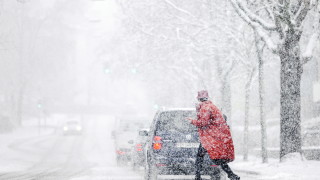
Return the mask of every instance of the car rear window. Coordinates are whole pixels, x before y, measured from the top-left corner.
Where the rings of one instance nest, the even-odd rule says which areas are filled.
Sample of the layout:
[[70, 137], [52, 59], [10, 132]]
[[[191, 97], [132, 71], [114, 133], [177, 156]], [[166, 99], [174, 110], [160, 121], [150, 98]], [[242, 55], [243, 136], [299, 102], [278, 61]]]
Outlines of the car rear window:
[[162, 132], [167, 131], [171, 131], [173, 130], [183, 132], [189, 132], [198, 130], [196, 128], [196, 127], [189, 123], [190, 122], [185, 119], [189, 117], [191, 118], [195, 118], [197, 116], [196, 115], [195, 111], [166, 111], [168, 112], [163, 112], [159, 115], [159, 119], [157, 123], [157, 131], [161, 131]]

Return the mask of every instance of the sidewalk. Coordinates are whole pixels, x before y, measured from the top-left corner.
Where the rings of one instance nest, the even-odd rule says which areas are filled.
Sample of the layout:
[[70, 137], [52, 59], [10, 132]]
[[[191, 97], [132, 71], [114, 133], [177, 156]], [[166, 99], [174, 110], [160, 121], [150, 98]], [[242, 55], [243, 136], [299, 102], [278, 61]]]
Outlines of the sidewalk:
[[279, 162], [279, 159], [273, 159], [269, 158], [269, 163], [262, 163], [261, 158], [257, 157], [250, 156], [248, 161], [244, 162], [241, 157], [237, 157], [237, 160], [229, 164], [235, 171], [253, 175], [257, 176], [259, 180], [320, 180], [320, 161], [303, 160], [297, 155], [293, 154], [293, 157], [288, 158], [285, 162]]
[[47, 120], [47, 126], [45, 127], [39, 128], [37, 119], [30, 119], [22, 122], [22, 125], [11, 132], [7, 133], [0, 134], [0, 172], [17, 171], [24, 169], [30, 166], [30, 159], [33, 160], [33, 155], [26, 152], [19, 151], [19, 146], [28, 141], [41, 139], [53, 134], [55, 131], [59, 121], [53, 119]]

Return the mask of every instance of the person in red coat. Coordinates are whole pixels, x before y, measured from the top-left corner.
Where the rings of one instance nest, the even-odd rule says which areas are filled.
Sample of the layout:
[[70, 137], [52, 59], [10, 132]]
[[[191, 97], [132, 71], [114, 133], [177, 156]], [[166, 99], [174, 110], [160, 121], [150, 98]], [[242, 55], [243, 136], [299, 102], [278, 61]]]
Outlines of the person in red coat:
[[200, 145], [198, 151], [196, 163], [196, 180], [201, 179], [200, 171], [201, 171], [203, 160], [203, 156], [207, 153], [215, 164], [220, 166], [228, 175], [228, 178], [232, 180], [238, 180], [241, 178], [232, 172], [227, 163], [234, 161], [234, 147], [232, 138], [230, 130], [222, 113], [209, 99], [208, 92], [204, 90], [198, 92], [197, 98], [200, 103], [198, 104], [197, 109], [197, 119], [187, 119], [194, 125], [199, 128], [198, 129], [200, 140]]

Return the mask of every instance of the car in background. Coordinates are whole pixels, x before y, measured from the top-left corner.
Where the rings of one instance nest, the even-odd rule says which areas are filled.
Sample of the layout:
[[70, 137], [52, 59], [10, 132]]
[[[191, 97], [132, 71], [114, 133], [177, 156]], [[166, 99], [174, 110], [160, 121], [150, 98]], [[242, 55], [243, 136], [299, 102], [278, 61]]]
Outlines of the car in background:
[[[168, 110], [162, 110], [157, 112], [151, 125], [146, 146], [146, 154], [145, 173], [144, 180], [157, 180], [159, 175], [171, 175], [176, 176], [184, 175], [195, 176], [195, 162], [199, 144], [199, 138], [197, 128], [189, 123], [186, 119], [188, 117], [195, 118], [196, 114], [195, 109], [172, 109]], [[211, 180], [220, 180], [220, 169], [213, 163], [207, 153], [204, 158], [202, 175], [209, 176]]]
[[140, 129], [138, 132], [136, 137], [134, 141], [132, 141], [131, 159], [131, 163], [133, 170], [137, 170], [139, 168], [144, 166], [145, 162], [145, 149], [146, 143], [148, 136], [149, 129]]
[[63, 126], [63, 135], [81, 135], [83, 132], [83, 128], [80, 122], [78, 121], [72, 120], [74, 121], [67, 121]]
[[145, 122], [141, 119], [139, 119], [131, 117], [125, 117], [117, 121], [113, 131], [112, 131], [111, 135], [114, 141], [114, 144], [116, 155], [117, 164], [121, 166], [124, 165], [128, 165], [131, 163], [132, 157], [132, 146], [134, 142], [134, 140], [137, 135], [138, 130], [144, 127], [145, 126]]
[[135, 133], [131, 131], [117, 131], [116, 135], [115, 136], [115, 140], [114, 145], [115, 143], [116, 160], [118, 165], [120, 166], [127, 165], [129, 164], [131, 160], [131, 156], [133, 140]]

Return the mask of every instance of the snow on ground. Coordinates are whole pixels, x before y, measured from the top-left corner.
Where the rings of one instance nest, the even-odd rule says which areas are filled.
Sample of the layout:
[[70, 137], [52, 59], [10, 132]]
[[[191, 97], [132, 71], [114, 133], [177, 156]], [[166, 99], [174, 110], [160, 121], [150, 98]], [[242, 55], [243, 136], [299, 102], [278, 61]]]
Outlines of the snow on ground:
[[[59, 115], [51, 118], [47, 122], [47, 128], [38, 129], [38, 119], [24, 121], [23, 126], [10, 133], [4, 134], [0, 134], [0, 173], [5, 173], [10, 172], [15, 173], [24, 170], [33, 165], [38, 163], [44, 157], [54, 142], [59, 142], [58, 146], [52, 153], [53, 158], [60, 157], [69, 147], [73, 142], [80, 142], [75, 144], [78, 149], [74, 151], [79, 154], [79, 159], [85, 159], [90, 166], [89, 173], [74, 178], [75, 180], [98, 179], [143, 179], [143, 169], [139, 172], [134, 172], [128, 167], [117, 167], [115, 161], [113, 144], [110, 137], [112, 126], [112, 121], [90, 119], [87, 124], [87, 133], [82, 137], [60, 137], [58, 131], [63, 121], [59, 119]], [[249, 162], [244, 162], [241, 156], [237, 156], [235, 161], [229, 164], [233, 170], [240, 175], [242, 180], [316, 180], [320, 179], [320, 161], [313, 161], [303, 160], [296, 156], [290, 157], [284, 162], [280, 163], [278, 159], [269, 158], [269, 163], [263, 164], [260, 157], [249, 156]], [[52, 159], [46, 157], [47, 162], [52, 162]], [[192, 179], [191, 175], [188, 179]]]
[[248, 161], [249, 162], [244, 162], [241, 157], [238, 156], [235, 162], [230, 163], [230, 166], [236, 171], [241, 172], [245, 172], [248, 174], [256, 174], [257, 179], [262, 180], [320, 180], [320, 161], [303, 160], [302, 161], [300, 157], [294, 156], [288, 159], [284, 162], [279, 163], [279, 159], [275, 159], [269, 158], [269, 163], [262, 163], [261, 158], [251, 156]]
[[[55, 133], [55, 128], [58, 121], [55, 119], [47, 119], [46, 126], [39, 128], [38, 126], [39, 120], [37, 119], [24, 120], [22, 126], [14, 130], [13, 132], [9, 133], [0, 134], [0, 172], [18, 171], [29, 167], [38, 156], [35, 154], [29, 153], [27, 157], [22, 151], [28, 152], [28, 149], [20, 149], [20, 145], [26, 143], [32, 143], [32, 141], [37, 142], [41, 141], [41, 139], [45, 140], [49, 135]], [[37, 144], [34, 145], [37, 146]]]

